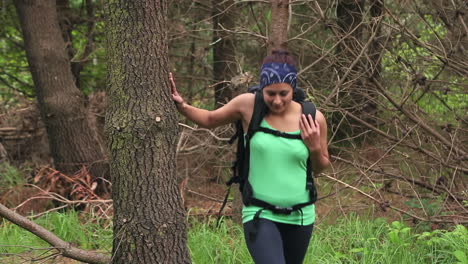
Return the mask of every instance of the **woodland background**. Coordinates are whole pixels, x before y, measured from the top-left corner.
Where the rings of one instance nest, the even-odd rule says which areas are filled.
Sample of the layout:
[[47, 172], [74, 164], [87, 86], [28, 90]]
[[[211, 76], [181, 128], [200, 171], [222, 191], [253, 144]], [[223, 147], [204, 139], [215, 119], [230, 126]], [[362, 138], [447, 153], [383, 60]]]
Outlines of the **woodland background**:
[[[368, 217], [384, 217], [390, 220], [401, 219], [412, 225], [432, 230], [448, 229], [454, 225], [468, 223], [468, 152], [467, 147], [468, 111], [467, 2], [460, 0], [418, 0], [414, 1], [352, 0], [289, 1], [285, 8], [275, 4], [283, 1], [193, 1], [169, 0], [167, 22], [169, 70], [174, 73], [178, 88], [188, 103], [207, 109], [214, 109], [258, 82], [258, 71], [262, 59], [272, 47], [287, 47], [296, 58], [299, 70], [298, 85], [326, 116], [329, 130], [329, 147], [333, 166], [316, 178], [319, 191], [318, 222], [332, 223], [352, 213]], [[106, 37], [106, 3], [96, 0], [56, 0], [57, 18], [66, 52], [59, 64], [46, 60], [35, 68], [37, 72], [53, 71], [59, 76], [68, 76], [73, 87], [51, 107], [49, 101], [40, 99], [51, 91], [49, 86], [33, 81], [26, 53], [33, 54], [35, 46], [24, 42], [25, 31], [40, 32], [42, 24], [21, 22], [12, 0], [3, 0], [1, 4], [0, 55], [0, 202], [23, 215], [36, 215], [69, 207], [93, 212], [100, 217], [111, 219], [113, 211], [110, 191], [111, 187], [104, 129], [108, 97], [106, 93], [110, 66]], [[179, 116], [179, 137], [177, 143], [177, 184], [188, 214], [200, 217], [216, 215], [226, 191], [224, 184], [229, 177], [234, 147], [226, 143], [235, 130], [230, 126], [209, 130], [199, 128]], [[41, 106], [62, 113], [65, 120], [46, 126], [40, 113]], [[230, 203], [223, 213], [228, 217], [238, 215], [235, 203]], [[81, 98], [77, 108], [65, 96]], [[8, 171], [19, 170], [21, 177], [10, 177]], [[75, 142], [67, 143], [67, 138], [74, 138]], [[137, 76], [143, 83], [146, 76]], [[78, 125], [78, 118], [86, 125]]]

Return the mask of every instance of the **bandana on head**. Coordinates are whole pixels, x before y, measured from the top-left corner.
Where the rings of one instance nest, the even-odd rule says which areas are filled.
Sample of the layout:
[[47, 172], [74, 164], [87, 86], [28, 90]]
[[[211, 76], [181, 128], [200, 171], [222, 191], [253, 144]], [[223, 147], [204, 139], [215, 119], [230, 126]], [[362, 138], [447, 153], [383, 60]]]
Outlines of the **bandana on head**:
[[285, 63], [266, 63], [262, 65], [260, 76], [260, 88], [262, 89], [266, 86], [276, 83], [285, 83], [290, 84], [294, 91], [296, 88], [296, 78], [297, 72], [296, 68], [292, 65]]

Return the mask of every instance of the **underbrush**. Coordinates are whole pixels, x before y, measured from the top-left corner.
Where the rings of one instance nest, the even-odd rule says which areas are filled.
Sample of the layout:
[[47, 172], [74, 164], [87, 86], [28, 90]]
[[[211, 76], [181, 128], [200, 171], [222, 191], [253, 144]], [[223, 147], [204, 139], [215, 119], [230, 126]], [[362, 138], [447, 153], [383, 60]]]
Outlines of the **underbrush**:
[[[87, 216], [80, 216], [78, 212], [72, 210], [62, 213], [57, 212], [49, 213], [33, 221], [42, 226], [56, 235], [63, 240], [81, 248], [88, 250], [96, 250], [110, 253], [112, 244], [112, 228], [110, 224], [106, 226], [105, 222], [98, 219], [93, 219]], [[12, 254], [22, 253], [26, 251], [33, 253], [42, 253], [41, 249], [50, 247], [46, 242], [29, 232], [17, 226], [10, 222], [3, 220], [0, 225], [0, 254]]]
[[14, 166], [11, 165], [7, 162], [1, 162], [0, 165], [0, 193], [1, 193], [3, 189], [7, 190], [16, 186], [24, 184], [25, 182], [24, 176], [20, 170]]
[[[351, 216], [338, 220], [334, 225], [322, 224], [315, 227], [314, 232], [306, 258], [304, 263], [437, 263], [447, 263], [468, 264], [468, 230], [462, 225], [454, 226], [449, 230], [436, 230], [429, 232], [418, 232], [414, 229], [398, 221], [390, 223], [383, 219], [366, 220], [355, 216]], [[188, 236], [188, 241], [193, 263], [197, 264], [214, 263], [252, 263], [244, 242], [242, 227], [229, 220], [222, 221], [217, 229], [215, 219], [200, 220], [189, 219], [190, 226]], [[112, 226], [106, 221], [92, 218], [88, 216], [82, 216], [75, 212], [69, 211], [64, 213], [50, 213], [40, 218], [35, 221], [65, 240], [84, 249], [95, 250], [110, 254], [112, 245]], [[22, 254], [26, 253], [31, 257], [43, 254], [48, 245], [37, 237], [4, 219], [0, 226], [0, 263], [7, 263], [1, 259], [14, 254]]]

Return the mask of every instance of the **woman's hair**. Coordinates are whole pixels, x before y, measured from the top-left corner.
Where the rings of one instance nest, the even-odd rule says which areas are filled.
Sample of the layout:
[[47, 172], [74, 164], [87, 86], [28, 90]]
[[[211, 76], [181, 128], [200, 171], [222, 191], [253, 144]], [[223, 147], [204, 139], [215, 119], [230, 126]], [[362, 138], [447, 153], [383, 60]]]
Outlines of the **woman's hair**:
[[283, 50], [273, 50], [271, 55], [267, 56], [263, 61], [260, 73], [260, 90], [267, 86], [276, 83], [285, 83], [290, 84], [293, 90], [296, 90], [297, 71], [294, 60], [291, 55], [287, 51]]
[[280, 50], [273, 50], [271, 53], [271, 55], [266, 56], [263, 60], [262, 64], [271, 63], [286, 63], [291, 65], [296, 66], [295, 60], [294, 59], [287, 50], [282, 50], [278, 49]]

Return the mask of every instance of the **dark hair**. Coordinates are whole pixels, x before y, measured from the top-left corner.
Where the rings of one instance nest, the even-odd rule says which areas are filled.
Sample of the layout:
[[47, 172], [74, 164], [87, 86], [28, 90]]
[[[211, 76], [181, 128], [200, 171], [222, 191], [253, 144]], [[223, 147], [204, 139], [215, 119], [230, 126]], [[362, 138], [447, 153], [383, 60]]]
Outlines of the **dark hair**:
[[266, 56], [263, 60], [262, 64], [271, 63], [286, 63], [291, 65], [296, 66], [295, 60], [294, 59], [287, 50], [273, 50], [271, 53], [271, 55]]

